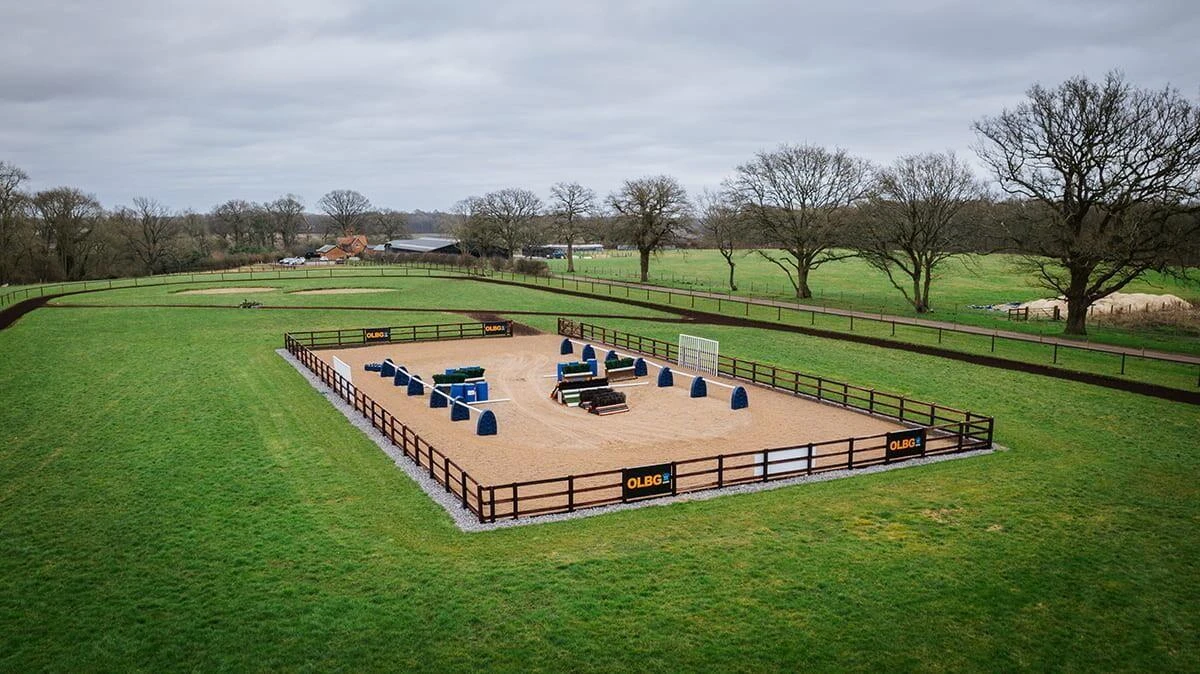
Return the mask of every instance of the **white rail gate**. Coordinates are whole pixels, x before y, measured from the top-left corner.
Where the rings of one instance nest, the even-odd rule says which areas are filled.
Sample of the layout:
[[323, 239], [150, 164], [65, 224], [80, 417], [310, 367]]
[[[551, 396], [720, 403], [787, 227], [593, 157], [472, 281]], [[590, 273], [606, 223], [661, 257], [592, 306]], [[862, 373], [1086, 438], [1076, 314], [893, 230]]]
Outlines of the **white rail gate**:
[[719, 341], [683, 334], [679, 335], [679, 352], [678, 361], [680, 366], [715, 376], [718, 375]]

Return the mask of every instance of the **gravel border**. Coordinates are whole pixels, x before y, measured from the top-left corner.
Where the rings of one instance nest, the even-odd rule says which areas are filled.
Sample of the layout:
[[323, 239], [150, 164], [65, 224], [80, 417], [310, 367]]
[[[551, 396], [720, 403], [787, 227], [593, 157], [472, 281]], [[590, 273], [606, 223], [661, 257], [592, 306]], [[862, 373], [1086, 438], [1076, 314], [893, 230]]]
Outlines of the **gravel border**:
[[480, 523], [474, 514], [462, 507], [459, 499], [446, 491], [445, 487], [430, 478], [427, 471], [419, 467], [358, 412], [285, 349], [277, 349], [276, 353], [291, 365], [344, 416], [370, 439], [431, 498], [446, 510], [457, 527], [464, 532], [477, 532], [519, 526], [535, 525], [607, 514], [637, 508], [665, 506], [680, 502], [700, 501], [737, 494], [751, 493], [886, 471], [914, 467], [989, 454], [1006, 448], [994, 444], [993, 448], [907, 460], [899, 463], [873, 466], [861, 469], [832, 471], [764, 483], [752, 483], [636, 502], [581, 509], [570, 513], [552, 514], [513, 520], [503, 520], [492, 523]]

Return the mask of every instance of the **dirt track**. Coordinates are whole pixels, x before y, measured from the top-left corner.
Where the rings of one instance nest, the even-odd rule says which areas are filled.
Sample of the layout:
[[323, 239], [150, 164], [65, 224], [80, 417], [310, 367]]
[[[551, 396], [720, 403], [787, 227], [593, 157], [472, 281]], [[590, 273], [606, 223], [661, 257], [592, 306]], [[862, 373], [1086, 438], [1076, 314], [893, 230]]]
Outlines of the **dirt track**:
[[[548, 396], [554, 385], [554, 364], [574, 357], [559, 355], [560, 336], [524, 337], [387, 345], [316, 352], [328, 363], [336, 356], [353, 367], [353, 383], [484, 484], [499, 484], [665, 462], [883, 433], [900, 428], [896, 423], [755, 387], [750, 389], [750, 409], [730, 410], [728, 389], [710, 384], [710, 398], [691, 399], [687, 387], [691, 380], [678, 374], [674, 388], [656, 388], [653, 376], [637, 380], [648, 384], [619, 389], [627, 394], [631, 412], [601, 417], [551, 401]], [[513, 399], [488, 405], [496, 414], [500, 430], [498, 436], [475, 436], [475, 414], [470, 422], [450, 422], [447, 408], [430, 409], [428, 396], [410, 397], [389, 378], [362, 371], [364, 363], [381, 361], [388, 356], [425, 380], [448, 367], [478, 365], [485, 367], [492, 397]]]

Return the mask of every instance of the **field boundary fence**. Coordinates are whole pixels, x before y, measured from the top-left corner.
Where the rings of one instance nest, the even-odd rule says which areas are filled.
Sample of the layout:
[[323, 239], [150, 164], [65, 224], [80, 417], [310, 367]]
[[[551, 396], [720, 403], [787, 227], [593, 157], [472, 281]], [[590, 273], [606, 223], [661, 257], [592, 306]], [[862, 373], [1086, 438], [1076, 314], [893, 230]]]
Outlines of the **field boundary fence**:
[[[629, 473], [645, 467], [630, 467], [485, 487], [486, 522], [571, 512], [576, 510], [756, 483], [764, 483], [841, 470], [854, 470], [933, 456], [992, 448], [995, 419], [991, 417], [750, 361], [721, 354], [718, 367], [722, 376], [890, 418], [925, 433], [919, 452], [903, 457], [893, 457], [887, 433], [732, 453], [669, 462], [660, 466], [669, 476], [669, 486], [654, 495], [640, 497], [628, 495]], [[678, 363], [678, 344], [562, 318], [558, 322], [558, 334]]]

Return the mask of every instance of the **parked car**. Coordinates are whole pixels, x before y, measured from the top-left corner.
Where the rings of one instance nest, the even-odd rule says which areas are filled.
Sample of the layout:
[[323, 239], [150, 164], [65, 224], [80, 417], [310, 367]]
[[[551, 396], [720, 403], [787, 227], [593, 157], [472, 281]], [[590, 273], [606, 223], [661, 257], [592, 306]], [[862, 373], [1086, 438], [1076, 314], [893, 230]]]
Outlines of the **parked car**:
[[279, 264], [287, 266], [297, 266], [305, 264], [306, 260], [302, 257], [288, 257], [279, 260]]

